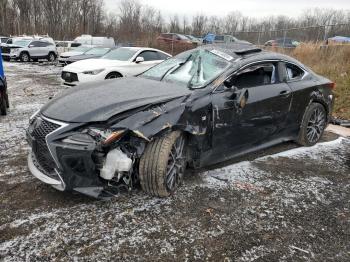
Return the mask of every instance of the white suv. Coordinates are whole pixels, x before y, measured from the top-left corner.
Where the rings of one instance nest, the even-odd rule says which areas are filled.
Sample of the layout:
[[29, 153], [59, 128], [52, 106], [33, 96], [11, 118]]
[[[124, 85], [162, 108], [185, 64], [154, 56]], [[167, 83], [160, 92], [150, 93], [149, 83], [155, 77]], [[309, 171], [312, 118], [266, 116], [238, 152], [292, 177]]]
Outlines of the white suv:
[[12, 59], [17, 60], [19, 59], [23, 62], [28, 62], [31, 60], [36, 61], [39, 59], [45, 59], [51, 62], [55, 61], [58, 55], [57, 53], [56, 46], [52, 43], [45, 40], [31, 40], [25, 39], [27, 40], [17, 40], [13, 42], [14, 43], [6, 46], [7, 47], [2, 47], [2, 53], [3, 59], [8, 61]]

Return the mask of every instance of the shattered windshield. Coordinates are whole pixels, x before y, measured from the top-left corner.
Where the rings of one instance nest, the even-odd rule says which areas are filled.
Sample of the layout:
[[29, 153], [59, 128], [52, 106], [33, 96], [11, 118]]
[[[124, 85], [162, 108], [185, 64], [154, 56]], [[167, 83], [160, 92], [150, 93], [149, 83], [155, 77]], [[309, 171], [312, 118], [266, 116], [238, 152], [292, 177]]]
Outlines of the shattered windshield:
[[226, 70], [230, 65], [229, 59], [227, 57], [219, 55], [220, 53], [214, 50], [210, 51], [201, 49], [199, 50], [191, 50], [180, 54], [172, 58], [167, 60], [143, 73], [140, 77], [143, 77], [160, 81], [171, 82], [185, 85], [190, 88], [201, 88], [216, 78]]

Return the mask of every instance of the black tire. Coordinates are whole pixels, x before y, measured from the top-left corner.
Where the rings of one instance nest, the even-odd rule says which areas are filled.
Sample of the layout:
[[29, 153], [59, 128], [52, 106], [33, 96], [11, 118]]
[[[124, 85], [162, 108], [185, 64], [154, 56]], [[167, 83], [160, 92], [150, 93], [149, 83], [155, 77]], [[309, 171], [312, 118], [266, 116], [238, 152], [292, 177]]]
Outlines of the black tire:
[[19, 57], [21, 62], [30, 62], [30, 56], [27, 52], [23, 52], [19, 55], [21, 56]]
[[297, 141], [298, 144], [305, 146], [313, 146], [319, 141], [322, 136], [327, 125], [327, 113], [324, 106], [318, 103], [313, 103], [309, 105], [304, 114]]
[[7, 107], [6, 96], [3, 94], [1, 94], [0, 101], [0, 114], [3, 115], [7, 115]]
[[57, 57], [56, 56], [53, 52], [50, 52], [48, 55], [47, 60], [50, 62], [54, 62], [55, 61]]
[[143, 190], [151, 195], [159, 197], [166, 197], [173, 194], [182, 183], [186, 165], [185, 154], [185, 139], [181, 132], [175, 131], [155, 139], [147, 145], [145, 151], [140, 160], [139, 171], [140, 183]]
[[105, 78], [106, 79], [114, 79], [122, 77], [122, 75], [120, 73], [116, 72], [112, 72], [108, 74]]

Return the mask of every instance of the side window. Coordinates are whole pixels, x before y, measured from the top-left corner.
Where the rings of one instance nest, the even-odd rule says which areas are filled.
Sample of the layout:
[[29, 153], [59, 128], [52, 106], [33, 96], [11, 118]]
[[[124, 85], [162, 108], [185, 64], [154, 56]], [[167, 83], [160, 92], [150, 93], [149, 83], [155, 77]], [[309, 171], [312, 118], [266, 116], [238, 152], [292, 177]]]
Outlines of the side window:
[[40, 47], [41, 46], [41, 42], [37, 41], [34, 41], [30, 43], [30, 46], [33, 47]]
[[12, 39], [8, 39], [6, 43], [7, 44], [13, 44], [13, 40]]
[[157, 52], [158, 56], [158, 60], [165, 60], [169, 58], [171, 57], [163, 53], [159, 52]]
[[40, 42], [40, 47], [45, 47], [49, 46], [49, 43], [45, 42]]
[[288, 79], [293, 81], [302, 79], [305, 73], [302, 69], [295, 65], [291, 64], [286, 64], [286, 71]]
[[277, 82], [277, 63], [265, 63], [253, 65], [240, 71], [237, 75], [233, 76], [232, 81], [233, 85], [239, 88], [246, 88], [265, 85], [273, 84]]
[[156, 51], [145, 51], [143, 52], [138, 55], [139, 57], [143, 57], [144, 59], [144, 61], [152, 61], [159, 60], [159, 59], [158, 55]]

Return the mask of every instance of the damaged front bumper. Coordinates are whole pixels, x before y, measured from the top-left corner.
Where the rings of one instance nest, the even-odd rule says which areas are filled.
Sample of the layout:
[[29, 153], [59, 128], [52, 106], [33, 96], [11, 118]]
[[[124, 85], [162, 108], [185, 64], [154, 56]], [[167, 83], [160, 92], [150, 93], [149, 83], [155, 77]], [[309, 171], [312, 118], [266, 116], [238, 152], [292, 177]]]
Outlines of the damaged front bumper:
[[58, 172], [56, 171], [57, 178], [56, 179], [43, 173], [40, 169], [36, 167], [38, 166], [34, 164], [36, 160], [35, 161], [35, 157], [31, 151], [28, 156], [28, 166], [29, 170], [32, 174], [34, 176], [43, 182], [52, 186], [56, 189], [60, 191], [64, 191], [66, 187], [64, 182], [62, 178]]
[[[41, 116], [36, 116], [36, 119], [32, 119], [30, 126], [27, 130], [27, 140], [31, 148], [28, 158], [28, 167], [31, 173], [37, 178], [43, 182], [61, 191], [76, 191], [89, 196], [97, 198], [107, 198], [118, 193], [115, 189], [121, 184], [129, 189], [132, 184], [131, 179], [133, 160], [121, 151], [119, 147], [109, 148], [108, 151], [102, 149], [100, 143], [95, 140], [92, 136], [86, 133], [69, 133], [74, 127], [68, 124], [60, 123], [54, 120]], [[68, 130], [69, 136], [63, 135]], [[57, 126], [52, 126], [55, 122]]]

